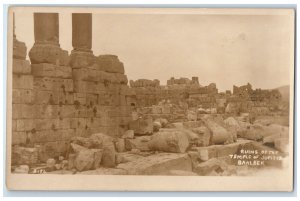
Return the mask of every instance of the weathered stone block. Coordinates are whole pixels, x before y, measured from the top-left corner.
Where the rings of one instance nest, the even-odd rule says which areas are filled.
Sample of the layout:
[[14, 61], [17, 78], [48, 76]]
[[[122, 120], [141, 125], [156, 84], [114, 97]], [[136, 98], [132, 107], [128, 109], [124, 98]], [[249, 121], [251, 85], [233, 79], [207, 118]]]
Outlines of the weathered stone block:
[[70, 64], [72, 67], [73, 68], [85, 68], [91, 66], [95, 63], [96, 59], [92, 52], [74, 51], [74, 49], [71, 53], [70, 58]]
[[29, 165], [36, 164], [38, 161], [38, 152], [37, 148], [31, 148], [16, 146], [15, 145], [12, 149], [12, 165]]
[[67, 66], [69, 62], [69, 58], [68, 53], [67, 51], [63, 50], [58, 46], [49, 44], [34, 44], [34, 45], [30, 51], [29, 52], [29, 56], [32, 64], [48, 63], [52, 64], [57, 65]]
[[13, 73], [16, 74], [30, 74], [31, 72], [31, 68], [30, 64], [28, 60], [18, 59], [13, 59]]
[[179, 130], [171, 129], [169, 130], [165, 129], [167, 130], [160, 131], [156, 133], [153, 135], [151, 140], [148, 145], [151, 150], [158, 151], [170, 152], [179, 153], [184, 153], [187, 149], [189, 145], [189, 140], [187, 134]]
[[25, 60], [26, 58], [27, 52], [27, 48], [24, 42], [21, 42], [16, 39], [14, 39], [13, 42], [13, 57], [14, 59], [18, 59]]
[[35, 91], [36, 90], [41, 90], [48, 91], [46, 90], [53, 91], [72, 92], [73, 92], [73, 80], [71, 79], [56, 78], [44, 77], [43, 78], [39, 77], [35, 77], [34, 79], [34, 83], [33, 83]]
[[125, 139], [125, 146], [126, 150], [131, 151], [129, 150], [136, 149], [137, 149], [141, 151], [150, 151], [149, 144], [150, 139], [151, 141], [151, 137], [147, 136], [141, 136], [143, 137], [139, 137], [132, 139]]
[[33, 89], [33, 76], [31, 75], [26, 75], [14, 74], [13, 77], [13, 83], [12, 85], [13, 89]]
[[113, 73], [119, 73], [124, 74], [124, 68], [123, 63], [119, 61], [118, 57], [114, 55], [101, 55], [99, 56], [98, 56], [96, 61], [99, 69], [100, 70]]
[[31, 65], [32, 69], [32, 74], [36, 77], [49, 77], [66, 78], [71, 78], [72, 74], [72, 68], [67, 66], [58, 66], [54, 64], [45, 63], [41, 63], [39, 64], [33, 64]]
[[20, 103], [18, 104], [24, 103], [22, 104], [26, 103], [29, 104], [34, 102], [34, 94], [32, 90], [26, 89], [13, 89], [12, 98], [12, 102], [15, 103]]

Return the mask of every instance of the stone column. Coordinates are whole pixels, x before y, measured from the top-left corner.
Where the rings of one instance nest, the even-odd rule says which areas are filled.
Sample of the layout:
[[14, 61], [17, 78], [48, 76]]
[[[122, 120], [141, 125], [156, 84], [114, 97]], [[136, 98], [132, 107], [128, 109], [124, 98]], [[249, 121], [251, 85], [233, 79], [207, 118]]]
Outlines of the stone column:
[[69, 57], [67, 51], [61, 49], [59, 43], [59, 18], [58, 13], [34, 13], [34, 37], [35, 41], [34, 45], [30, 51], [29, 56], [32, 64], [47, 63], [64, 66], [68, 65], [69, 61]]
[[73, 13], [72, 16], [72, 45], [74, 49], [74, 50], [83, 51], [91, 51], [92, 45], [92, 14], [90, 13]]
[[59, 18], [58, 13], [34, 13], [34, 33], [35, 43], [42, 44], [51, 44], [60, 46], [59, 45]]
[[95, 63], [96, 59], [92, 51], [92, 14], [90, 13], [72, 13], [72, 43], [73, 49], [71, 53], [71, 57], [70, 64], [73, 68], [82, 68], [86, 67], [91, 66]]

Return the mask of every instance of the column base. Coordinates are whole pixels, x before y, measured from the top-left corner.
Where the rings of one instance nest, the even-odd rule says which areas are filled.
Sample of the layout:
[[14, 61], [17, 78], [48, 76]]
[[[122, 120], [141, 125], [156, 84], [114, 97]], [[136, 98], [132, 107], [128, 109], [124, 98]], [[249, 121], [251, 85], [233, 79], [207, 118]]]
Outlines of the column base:
[[72, 68], [80, 68], [89, 67], [95, 64], [96, 60], [96, 58], [91, 50], [84, 50], [76, 49], [71, 51], [70, 60], [70, 64]]
[[69, 63], [69, 56], [67, 51], [60, 48], [59, 45], [55, 45], [50, 43], [35, 43], [34, 45], [29, 52], [29, 56], [32, 64], [48, 63], [53, 64], [60, 66], [67, 66]]

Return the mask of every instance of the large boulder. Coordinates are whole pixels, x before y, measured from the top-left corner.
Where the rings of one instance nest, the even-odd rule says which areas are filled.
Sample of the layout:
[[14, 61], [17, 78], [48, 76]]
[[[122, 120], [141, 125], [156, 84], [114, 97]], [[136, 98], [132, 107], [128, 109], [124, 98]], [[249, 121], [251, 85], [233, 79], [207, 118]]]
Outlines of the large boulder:
[[158, 132], [153, 135], [151, 140], [148, 145], [151, 150], [156, 151], [160, 151], [178, 153], [184, 153], [187, 149], [189, 146], [189, 139], [186, 133], [180, 130], [174, 129], [165, 129], [163, 130]]
[[233, 137], [232, 133], [228, 131], [223, 127], [214, 121], [210, 119], [206, 119], [205, 122], [206, 127], [209, 129], [212, 135], [211, 136], [211, 142], [214, 144], [225, 144], [232, 143], [233, 141]]
[[105, 167], [114, 167], [115, 165], [115, 155], [116, 153], [114, 139], [111, 137], [107, 135], [100, 133], [94, 133], [96, 134], [92, 134], [89, 138], [77, 137], [73, 139], [72, 140], [71, 146], [73, 150], [73, 152], [77, 153], [82, 150], [82, 147], [88, 149], [102, 149], [102, 157], [101, 164]]
[[102, 150], [100, 149], [88, 149], [84, 148], [78, 153], [74, 162], [74, 165], [78, 171], [82, 171], [86, 170], [95, 169], [99, 167], [101, 160], [102, 154]]
[[114, 167], [115, 165], [115, 156], [116, 152], [113, 140], [111, 137], [101, 133], [97, 133], [90, 136], [90, 139], [98, 144], [102, 144], [103, 153], [102, 158], [101, 164], [105, 167]]

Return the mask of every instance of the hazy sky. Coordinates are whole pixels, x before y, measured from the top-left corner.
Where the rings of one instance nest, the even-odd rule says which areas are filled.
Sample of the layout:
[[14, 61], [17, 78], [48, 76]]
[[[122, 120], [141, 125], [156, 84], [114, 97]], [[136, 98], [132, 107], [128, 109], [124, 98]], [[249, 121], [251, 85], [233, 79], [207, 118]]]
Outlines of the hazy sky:
[[[250, 82], [254, 87], [267, 88], [273, 88], [284, 85], [289, 84], [289, 69], [292, 64], [291, 56], [292, 36], [292, 22], [288, 16], [283, 15], [203, 15], [147, 14], [93, 14], [93, 28], [92, 49], [95, 55], [104, 54], [116, 54], [124, 64], [126, 73], [129, 79], [135, 80], [140, 78], [151, 79], [159, 79], [163, 85], [171, 77], [187, 77], [198, 76], [200, 84], [205, 85], [215, 81], [220, 91], [231, 89], [233, 84], [240, 85]], [[34, 39], [33, 30], [33, 13], [17, 12], [15, 16], [17, 38], [26, 43], [28, 50], [32, 47]], [[63, 49], [72, 51], [72, 25], [70, 12], [59, 15], [60, 25], [60, 44]]]

